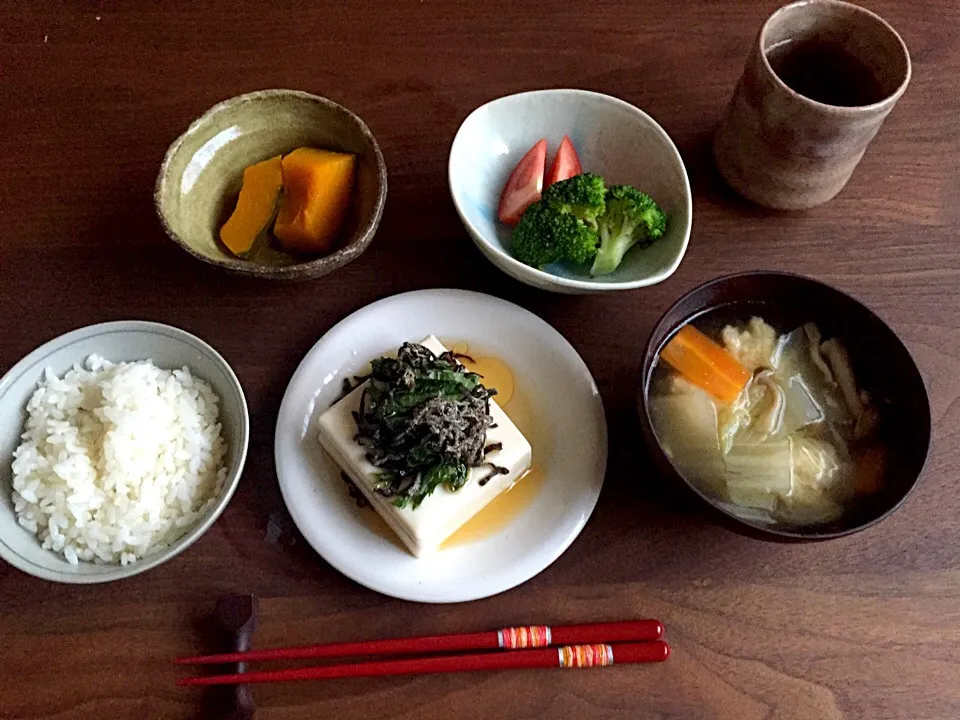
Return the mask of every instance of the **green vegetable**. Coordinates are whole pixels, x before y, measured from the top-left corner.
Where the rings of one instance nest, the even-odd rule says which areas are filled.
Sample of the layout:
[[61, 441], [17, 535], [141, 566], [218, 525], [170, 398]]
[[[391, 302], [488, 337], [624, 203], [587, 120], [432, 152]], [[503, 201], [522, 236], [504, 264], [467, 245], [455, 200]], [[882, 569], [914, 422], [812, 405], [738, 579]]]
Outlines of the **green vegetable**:
[[597, 219], [604, 211], [606, 193], [603, 178], [589, 173], [579, 175], [553, 184], [544, 191], [542, 199], [527, 209], [516, 228], [512, 238], [514, 256], [524, 263], [538, 267], [561, 261], [582, 265], [591, 261], [596, 254], [599, 238], [596, 232]]
[[627, 251], [635, 245], [645, 247], [661, 237], [666, 229], [666, 215], [649, 196], [630, 186], [619, 185], [606, 189], [602, 177], [588, 172], [550, 185], [543, 193], [542, 199], [529, 207], [522, 217], [512, 236], [512, 249], [515, 257], [525, 263], [538, 268], [560, 261], [582, 266], [592, 261], [591, 276], [612, 273], [619, 265]]
[[515, 257], [528, 265], [539, 267], [563, 260], [578, 264], [584, 264], [592, 260], [596, 253], [598, 235], [594, 229], [569, 212], [542, 199], [529, 207], [512, 234], [512, 249]]
[[666, 229], [667, 216], [648, 195], [630, 186], [624, 185], [615, 185], [607, 190], [606, 209], [598, 222], [600, 245], [591, 270], [593, 276], [609, 274], [619, 266], [626, 252], [634, 246], [645, 247], [662, 237]]
[[440, 485], [446, 485], [451, 491], [457, 491], [465, 485], [468, 477], [469, 469], [464, 463], [456, 462], [439, 463], [430, 467], [420, 478], [419, 485], [415, 493], [407, 493], [399, 496], [393, 503], [399, 507], [405, 507], [412, 504], [414, 508], [418, 507], [426, 497], [433, 493]]
[[385, 357], [374, 360], [368, 384], [362, 395], [359, 410], [353, 414], [358, 427], [357, 441], [367, 449], [367, 459], [381, 471], [374, 489], [383, 496], [393, 498], [395, 506], [416, 508], [441, 485], [455, 492], [466, 483], [470, 468], [484, 464], [486, 432], [493, 421], [489, 413], [489, 399], [497, 391], [483, 387], [478, 374], [467, 372], [450, 352], [437, 357], [423, 345], [406, 343], [400, 349], [396, 358]]
[[572, 215], [577, 219], [585, 223], [595, 230], [598, 228], [597, 219], [605, 212], [606, 192], [603, 178], [597, 175], [589, 173], [585, 173], [551, 184], [543, 193], [543, 201], [564, 213]]

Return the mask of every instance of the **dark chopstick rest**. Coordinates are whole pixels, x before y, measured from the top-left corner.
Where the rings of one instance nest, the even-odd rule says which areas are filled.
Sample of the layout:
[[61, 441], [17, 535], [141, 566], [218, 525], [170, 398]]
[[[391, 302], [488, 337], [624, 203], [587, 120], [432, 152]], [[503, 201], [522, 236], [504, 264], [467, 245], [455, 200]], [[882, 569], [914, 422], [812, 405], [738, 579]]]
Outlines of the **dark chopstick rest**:
[[[225, 650], [233, 652], [244, 652], [250, 649], [257, 624], [257, 615], [258, 603], [254, 595], [229, 595], [218, 601], [216, 612], [217, 624], [221, 634]], [[240, 684], [230, 687], [228, 697], [221, 720], [252, 720], [256, 712], [251, 691], [247, 685]], [[245, 673], [247, 669], [246, 663], [239, 662], [229, 666], [234, 673]]]

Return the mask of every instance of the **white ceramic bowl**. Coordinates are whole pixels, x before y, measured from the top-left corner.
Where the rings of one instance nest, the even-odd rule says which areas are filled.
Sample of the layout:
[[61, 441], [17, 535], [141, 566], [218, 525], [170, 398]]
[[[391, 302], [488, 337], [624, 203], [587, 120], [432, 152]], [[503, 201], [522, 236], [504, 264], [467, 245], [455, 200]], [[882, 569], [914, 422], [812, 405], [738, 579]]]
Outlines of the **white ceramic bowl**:
[[[692, 202], [689, 181], [679, 152], [667, 133], [648, 114], [615, 97], [583, 90], [558, 89], [533, 91], [499, 98], [476, 109], [462, 124], [451, 146], [448, 170], [451, 195], [465, 227], [482, 253], [507, 274], [534, 287], [561, 293], [591, 293], [639, 288], [662, 282], [676, 270], [686, 250], [692, 225]], [[600, 174], [611, 184], [631, 184], [650, 195], [669, 215], [667, 234], [648, 249], [629, 251], [620, 267], [610, 275], [594, 278], [558, 264], [542, 271], [516, 260], [509, 251], [511, 228], [498, 221], [497, 208], [504, 183], [522, 156], [542, 137], [548, 140], [547, 168], [564, 134], [571, 136], [585, 171]]]
[[[46, 343], [18, 362], [0, 381], [0, 557], [24, 572], [46, 580], [69, 583], [100, 583], [137, 575], [174, 557], [191, 545], [212, 525], [227, 505], [239, 481], [246, 457], [249, 434], [249, 420], [246, 402], [239, 381], [225, 360], [209, 345], [183, 330], [152, 322], [124, 321], [99, 324], [72, 331]], [[229, 473], [217, 501], [200, 520], [172, 545], [127, 566], [87, 563], [71, 565], [59, 554], [43, 549], [36, 536], [22, 528], [17, 522], [12, 504], [11, 465], [13, 452], [18, 445], [26, 416], [25, 407], [47, 366], [59, 375], [95, 353], [111, 361], [130, 361], [150, 359], [160, 368], [177, 368], [187, 365], [195, 375], [207, 381], [221, 399], [220, 418], [228, 447], [227, 458]]]

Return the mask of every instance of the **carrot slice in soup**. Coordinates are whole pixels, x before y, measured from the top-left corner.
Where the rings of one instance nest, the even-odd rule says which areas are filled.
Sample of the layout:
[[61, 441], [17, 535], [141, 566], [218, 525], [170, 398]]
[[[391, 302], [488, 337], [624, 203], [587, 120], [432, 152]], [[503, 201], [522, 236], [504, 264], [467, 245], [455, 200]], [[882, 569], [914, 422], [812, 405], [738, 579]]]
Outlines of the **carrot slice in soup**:
[[692, 383], [703, 389], [721, 401], [729, 403], [735, 401], [751, 377], [751, 373], [721, 346], [689, 324], [680, 329], [661, 351], [660, 358]]

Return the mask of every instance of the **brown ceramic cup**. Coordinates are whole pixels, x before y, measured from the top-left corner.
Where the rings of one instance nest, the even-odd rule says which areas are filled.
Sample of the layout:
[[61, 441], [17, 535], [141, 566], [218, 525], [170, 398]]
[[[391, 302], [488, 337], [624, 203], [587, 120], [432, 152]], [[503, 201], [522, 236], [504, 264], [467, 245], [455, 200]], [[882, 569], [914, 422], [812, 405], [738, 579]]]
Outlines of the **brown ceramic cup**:
[[718, 169], [733, 189], [751, 201], [776, 209], [803, 209], [820, 205], [835, 196], [845, 185], [883, 121], [907, 87], [912, 72], [909, 53], [902, 39], [886, 21], [864, 8], [838, 0], [802, 0], [780, 8], [764, 23], [714, 140], [714, 154]]

